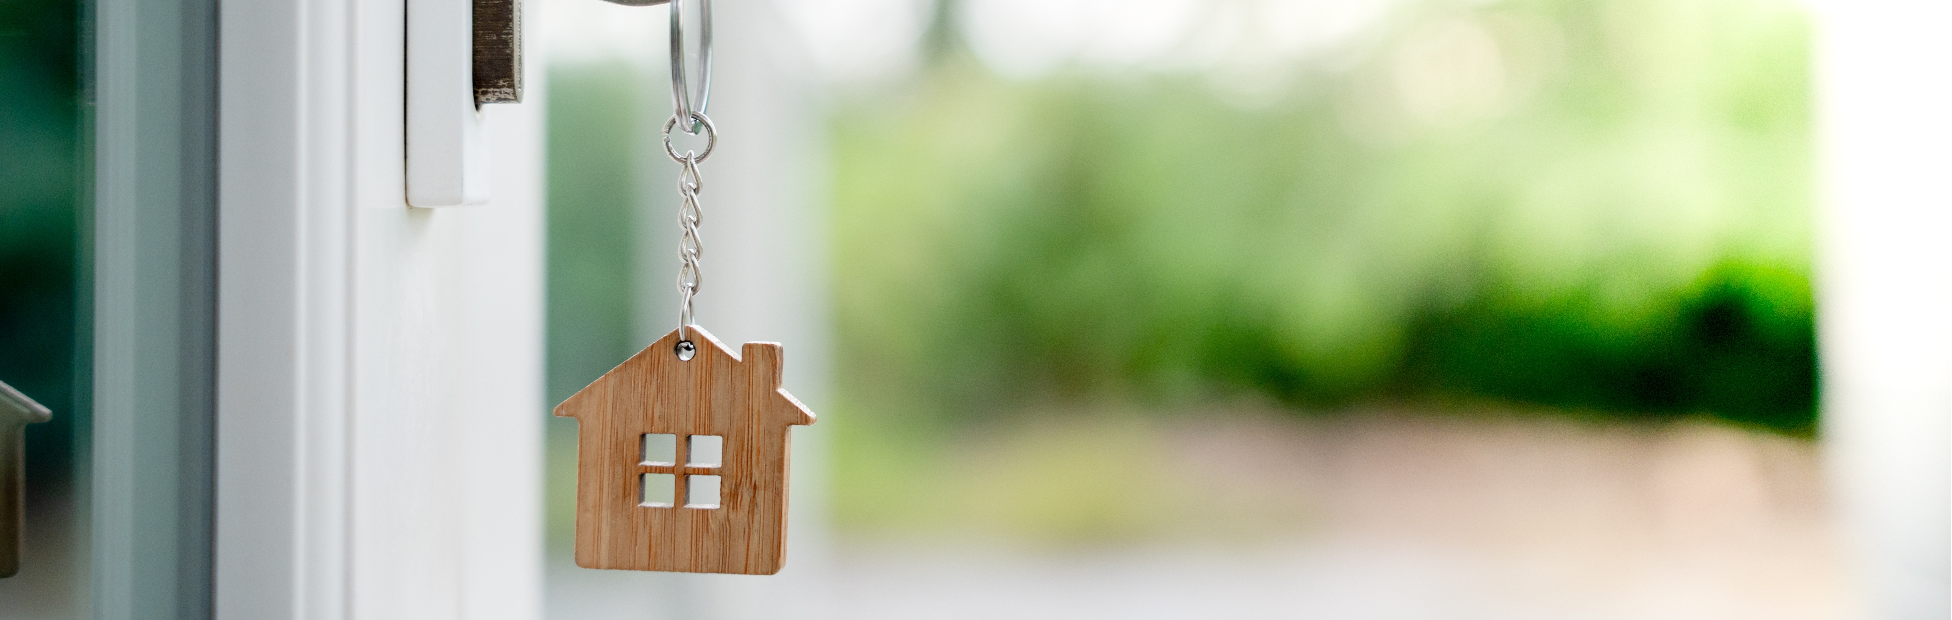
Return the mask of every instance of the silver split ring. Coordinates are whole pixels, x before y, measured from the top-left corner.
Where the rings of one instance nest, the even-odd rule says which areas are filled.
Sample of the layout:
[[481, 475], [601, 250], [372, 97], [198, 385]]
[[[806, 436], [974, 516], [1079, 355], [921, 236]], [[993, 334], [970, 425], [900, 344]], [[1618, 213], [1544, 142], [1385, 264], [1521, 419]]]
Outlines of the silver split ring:
[[682, 163], [689, 158], [695, 163], [701, 163], [707, 159], [715, 149], [717, 139], [716, 130], [710, 119], [700, 112], [693, 112], [689, 115], [693, 128], [687, 134], [696, 135], [698, 127], [702, 129], [708, 141], [702, 154], [687, 150], [684, 155], [680, 155], [674, 148], [671, 137], [672, 132], [679, 122], [679, 117], [674, 115], [666, 122], [662, 130], [664, 148], [672, 160]]
[[[697, 95], [694, 100], [690, 78], [687, 74], [684, 60], [685, 34], [682, 17], [683, 10], [686, 0], [669, 0], [671, 77], [675, 118], [688, 119], [704, 115], [709, 101], [712, 69], [712, 21], [711, 0], [697, 0], [699, 7], [699, 74]], [[686, 133], [697, 133], [698, 127], [688, 127]]]

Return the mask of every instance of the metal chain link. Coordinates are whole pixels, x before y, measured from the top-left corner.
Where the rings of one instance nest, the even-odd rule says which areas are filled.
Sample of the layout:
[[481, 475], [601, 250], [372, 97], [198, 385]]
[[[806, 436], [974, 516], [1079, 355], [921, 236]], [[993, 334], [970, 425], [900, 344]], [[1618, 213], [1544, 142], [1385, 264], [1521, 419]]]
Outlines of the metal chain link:
[[[670, 0], [670, 57], [674, 114], [663, 128], [663, 142], [667, 155], [682, 166], [677, 186], [682, 199], [678, 218], [683, 233], [679, 245], [681, 265], [676, 282], [681, 296], [679, 336], [674, 352], [680, 360], [691, 360], [698, 348], [690, 339], [689, 329], [694, 319], [694, 299], [702, 283], [701, 258], [703, 248], [699, 228], [702, 223], [702, 209], [698, 197], [704, 186], [698, 166], [714, 152], [717, 140], [716, 129], [704, 112], [710, 96], [712, 43], [711, 0], [697, 0], [699, 13], [699, 74], [695, 80], [687, 72], [684, 60], [685, 35], [682, 17], [684, 0]], [[702, 152], [687, 150], [681, 154], [673, 146], [671, 132], [675, 129], [692, 136], [703, 134], [706, 144]], [[690, 87], [694, 82], [698, 87], [695, 97]]]
[[681, 339], [689, 338], [685, 332], [692, 323], [694, 314], [693, 299], [702, 284], [700, 265], [702, 250], [702, 240], [699, 234], [699, 227], [702, 223], [702, 210], [697, 197], [702, 188], [702, 181], [697, 166], [697, 158], [689, 153], [679, 162], [682, 167], [678, 187], [682, 200], [679, 217], [682, 234], [679, 246], [681, 263], [677, 283], [681, 296], [680, 325]]
[[689, 150], [679, 153], [672, 144], [671, 133], [674, 129], [691, 133], [679, 127], [680, 119], [674, 115], [663, 128], [665, 151], [681, 167], [677, 188], [682, 200], [678, 216], [682, 234], [679, 246], [681, 263], [677, 281], [680, 297], [680, 356], [688, 358], [682, 344], [689, 343], [688, 327], [693, 323], [694, 310], [693, 301], [702, 283], [701, 259], [703, 247], [699, 227], [702, 223], [702, 207], [698, 197], [703, 188], [703, 182], [699, 167], [715, 150], [717, 136], [714, 124], [702, 113], [692, 112], [689, 124], [700, 129], [706, 139], [706, 147], [702, 153]]

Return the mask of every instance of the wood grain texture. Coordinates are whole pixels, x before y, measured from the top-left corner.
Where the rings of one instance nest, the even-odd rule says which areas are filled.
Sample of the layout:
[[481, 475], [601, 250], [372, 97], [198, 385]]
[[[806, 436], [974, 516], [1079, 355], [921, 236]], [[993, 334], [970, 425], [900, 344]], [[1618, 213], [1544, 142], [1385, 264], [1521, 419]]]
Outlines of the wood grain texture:
[[[813, 424], [815, 416], [780, 387], [782, 351], [779, 343], [747, 342], [736, 355], [704, 330], [692, 325], [689, 336], [699, 349], [691, 360], [680, 360], [673, 350], [679, 341], [676, 329], [557, 406], [554, 414], [579, 420], [575, 558], [584, 568], [774, 575], [783, 564], [791, 425]], [[676, 474], [676, 498], [687, 497], [686, 475], [720, 475], [720, 505], [715, 508], [690, 508], [640, 505], [640, 477], [647, 472]], [[651, 433], [679, 435], [677, 463], [652, 465], [643, 461], [641, 437]], [[687, 434], [724, 437], [719, 467], [689, 465]]]

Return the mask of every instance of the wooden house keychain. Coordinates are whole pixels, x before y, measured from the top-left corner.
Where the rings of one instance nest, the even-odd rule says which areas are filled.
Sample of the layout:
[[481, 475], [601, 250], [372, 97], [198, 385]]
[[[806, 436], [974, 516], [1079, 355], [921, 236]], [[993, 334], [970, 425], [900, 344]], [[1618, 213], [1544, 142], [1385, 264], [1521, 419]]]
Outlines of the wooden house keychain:
[[[710, 88], [711, 21], [709, 0], [700, 0], [700, 78], [695, 107], [683, 57], [682, 0], [671, 0], [671, 56], [674, 114], [663, 127], [664, 149], [681, 167], [680, 320], [677, 328], [555, 407], [554, 414], [578, 420], [575, 560], [584, 568], [772, 575], [781, 569], [784, 553], [790, 426], [813, 424], [816, 416], [780, 387], [782, 350], [779, 343], [749, 342], [735, 353], [693, 323], [693, 300], [700, 286], [700, 164], [710, 157], [717, 142], [716, 129], [705, 113]], [[705, 138], [704, 152], [676, 151], [670, 139], [673, 130]]]

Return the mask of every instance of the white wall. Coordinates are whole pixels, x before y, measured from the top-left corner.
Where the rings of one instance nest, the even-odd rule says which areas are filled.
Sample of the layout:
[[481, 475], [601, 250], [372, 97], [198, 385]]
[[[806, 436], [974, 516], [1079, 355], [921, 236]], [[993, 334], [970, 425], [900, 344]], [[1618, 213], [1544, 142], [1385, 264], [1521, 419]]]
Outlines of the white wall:
[[1890, 1], [1819, 3], [1819, 120], [1827, 199], [1820, 221], [1819, 325], [1823, 366], [1824, 439], [1842, 508], [1875, 619], [1945, 618], [1948, 614], [1952, 522], [1951, 505], [1952, 383], [1952, 184], [1952, 84], [1946, 67], [1952, 66], [1952, 5]]

